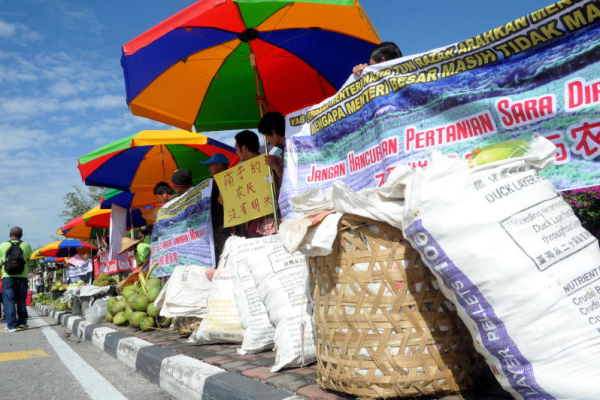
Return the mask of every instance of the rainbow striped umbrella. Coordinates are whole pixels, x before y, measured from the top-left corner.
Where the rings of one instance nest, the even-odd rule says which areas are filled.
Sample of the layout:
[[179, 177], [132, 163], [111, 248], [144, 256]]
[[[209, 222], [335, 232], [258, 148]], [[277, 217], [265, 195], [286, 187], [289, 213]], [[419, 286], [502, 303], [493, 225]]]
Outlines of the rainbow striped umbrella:
[[85, 241], [74, 239], [67, 239], [65, 240], [53, 242], [35, 251], [31, 257], [31, 259], [35, 259], [45, 257], [69, 257], [78, 254], [92, 253], [92, 252], [97, 250], [97, 247]]
[[202, 0], [181, 11], [123, 46], [122, 64], [126, 83], [127, 101], [133, 114], [189, 130], [194, 125], [197, 131], [208, 131], [256, 127], [261, 114], [256, 95], [264, 97], [271, 111], [278, 111], [284, 114], [312, 105], [336, 93], [348, 78], [354, 65], [368, 61], [373, 46], [380, 42], [380, 38], [357, 0], [258, 1], [254, 0]]
[[[86, 212], [82, 217], [86, 226], [94, 228], [106, 229], [110, 229], [111, 209], [101, 209], [99, 205]], [[133, 228], [143, 226], [147, 224], [146, 220], [143, 218], [141, 209], [134, 210], [128, 210], [127, 215], [126, 228]]]
[[109, 189], [102, 197], [100, 200], [100, 209], [110, 209], [114, 204], [124, 208], [130, 208], [135, 209], [145, 207], [158, 205], [159, 201], [152, 191], [134, 193], [113, 189]]
[[104, 229], [87, 226], [83, 217], [83, 215], [72, 220], [56, 231], [56, 234], [64, 236], [68, 238], [79, 239], [95, 239], [99, 235], [104, 235]]
[[229, 160], [231, 165], [236, 164], [239, 160], [234, 148], [204, 135], [182, 130], [146, 130], [103, 146], [79, 159], [79, 168], [84, 184], [91, 186], [99, 186], [131, 192], [153, 192], [154, 186], [161, 181], [169, 182], [174, 171], [178, 169], [188, 169], [192, 171], [194, 185], [210, 177], [207, 166], [199, 163], [216, 153], [223, 153]]

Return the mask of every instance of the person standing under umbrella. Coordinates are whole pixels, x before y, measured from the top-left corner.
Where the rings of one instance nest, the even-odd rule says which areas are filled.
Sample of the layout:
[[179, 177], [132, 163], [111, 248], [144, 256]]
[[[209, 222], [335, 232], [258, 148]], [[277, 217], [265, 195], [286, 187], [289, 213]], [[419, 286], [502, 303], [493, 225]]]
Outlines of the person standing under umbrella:
[[166, 204], [168, 202], [176, 196], [176, 193], [167, 182], [160, 182], [154, 186], [154, 194], [162, 205]]
[[[224, 222], [224, 213], [222, 201], [219, 201], [220, 193], [219, 187], [213, 182], [211, 193], [211, 217], [213, 229], [213, 233], [215, 252], [215, 256], [217, 263], [224, 247], [225, 242], [230, 235], [231, 237], [231, 228], [223, 228]], [[220, 153], [216, 153], [207, 160], [199, 162], [200, 164], [207, 165], [211, 177], [228, 169], [229, 165], [229, 161], [226, 156]]]
[[[3, 332], [15, 332], [19, 329], [24, 329], [28, 328], [27, 322], [28, 316], [26, 306], [26, 300], [28, 287], [29, 261], [32, 254], [31, 246], [26, 242], [22, 241], [23, 232], [20, 227], [12, 227], [9, 233], [10, 240], [0, 245], [0, 261], [2, 264], [2, 275], [3, 297], [4, 309], [7, 326]], [[16, 304], [16, 316], [15, 313], [15, 302]]]

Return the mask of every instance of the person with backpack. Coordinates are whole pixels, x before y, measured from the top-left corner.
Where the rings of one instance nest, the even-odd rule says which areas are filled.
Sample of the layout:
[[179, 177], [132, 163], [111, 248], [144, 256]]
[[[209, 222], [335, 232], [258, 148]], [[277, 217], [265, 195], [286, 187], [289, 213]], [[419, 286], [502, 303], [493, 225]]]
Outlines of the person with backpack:
[[[3, 293], [4, 314], [7, 325], [3, 332], [15, 332], [19, 329], [24, 329], [28, 328], [27, 321], [28, 316], [26, 306], [26, 299], [28, 288], [29, 260], [32, 254], [31, 246], [28, 243], [21, 240], [23, 233], [21, 227], [12, 227], [9, 233], [9, 241], [0, 244], [0, 258]], [[15, 311], [15, 302], [16, 304], [16, 314]]]

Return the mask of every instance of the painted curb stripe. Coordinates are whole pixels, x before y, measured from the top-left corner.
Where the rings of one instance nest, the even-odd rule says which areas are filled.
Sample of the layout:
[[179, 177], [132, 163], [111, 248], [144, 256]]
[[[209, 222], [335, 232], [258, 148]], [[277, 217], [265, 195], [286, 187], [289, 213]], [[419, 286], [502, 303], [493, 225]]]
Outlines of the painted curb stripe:
[[139, 349], [137, 355], [135, 369], [141, 373], [153, 383], [160, 386], [160, 372], [163, 360], [166, 358], [172, 357], [177, 355], [177, 353], [173, 351], [157, 345], [153, 345], [151, 346]]
[[99, 324], [91, 324], [87, 326], [86, 325], [82, 338], [86, 341], [92, 342], [93, 340], [93, 333], [95, 329], [99, 329], [103, 326]]
[[101, 350], [105, 351], [105, 345], [106, 337], [108, 334], [118, 332], [115, 330], [107, 327], [101, 326], [101, 327], [94, 329], [92, 335], [92, 340], [91, 340], [94, 345], [95, 346]]
[[118, 344], [117, 351], [117, 359], [119, 360], [131, 368], [131, 369], [136, 370], [136, 363], [138, 352], [144, 347], [152, 346], [152, 344], [135, 337], [130, 337], [120, 340]]
[[140, 373], [150, 381], [176, 398], [211, 400], [217, 399], [256, 400], [294, 400], [304, 398], [244, 376], [224, 370], [216, 366], [178, 353], [100, 324], [92, 324], [81, 317], [65, 312], [58, 313], [49, 307], [36, 304], [36, 308], [55, 319], [79, 338], [93, 344], [132, 369]]
[[275, 400], [281, 400], [290, 397], [290, 393], [262, 383], [250, 378], [230, 372], [226, 372], [208, 377], [205, 381], [201, 399], [237, 399], [244, 400], [248, 399]]
[[177, 399], [201, 399], [205, 382], [205, 380], [209, 377], [226, 371], [218, 367], [184, 355], [179, 354], [176, 356], [167, 358], [163, 360], [160, 370], [160, 387]]
[[122, 332], [116, 332], [107, 334], [105, 338], [104, 345], [104, 350], [113, 357], [117, 359], [117, 353], [119, 341], [123, 339], [129, 338], [130, 336]]

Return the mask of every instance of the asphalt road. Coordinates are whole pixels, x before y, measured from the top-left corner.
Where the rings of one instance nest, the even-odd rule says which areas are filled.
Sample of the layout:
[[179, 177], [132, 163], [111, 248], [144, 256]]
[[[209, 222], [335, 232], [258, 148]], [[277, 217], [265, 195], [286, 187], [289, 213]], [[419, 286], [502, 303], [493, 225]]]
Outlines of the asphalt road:
[[13, 333], [2, 332], [6, 325], [3, 320], [0, 324], [0, 396], [3, 400], [20, 399], [109, 399], [113, 400], [124, 399], [154, 399], [165, 400], [173, 398], [158, 387], [91, 344], [84, 342], [68, 334], [66, 329], [48, 317], [42, 316], [33, 308], [28, 308], [30, 329]]

